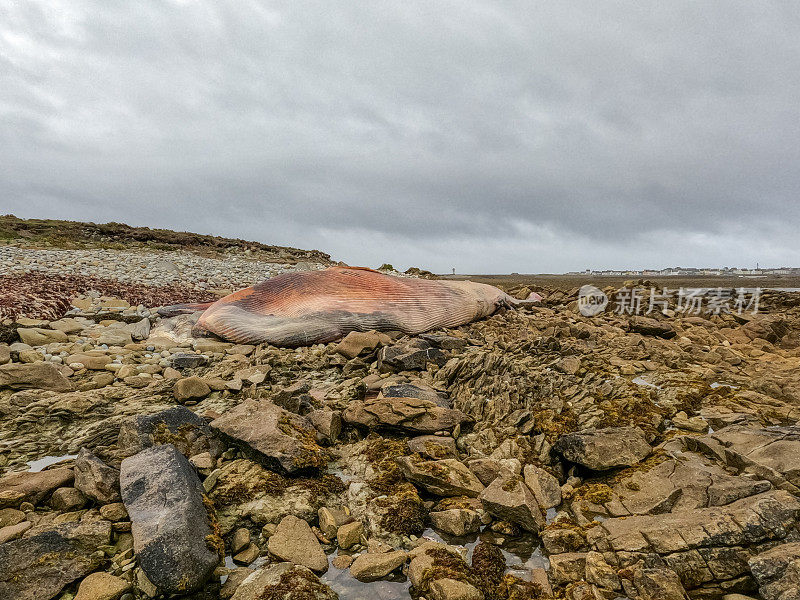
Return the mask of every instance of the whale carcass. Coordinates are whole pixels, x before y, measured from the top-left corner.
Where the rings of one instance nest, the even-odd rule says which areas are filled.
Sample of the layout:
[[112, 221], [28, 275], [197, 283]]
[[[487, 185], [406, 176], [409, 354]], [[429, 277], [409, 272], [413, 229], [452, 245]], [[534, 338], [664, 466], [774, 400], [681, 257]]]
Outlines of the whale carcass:
[[203, 310], [196, 327], [235, 343], [267, 343], [278, 346], [295, 347], [338, 340], [351, 331], [385, 331], [398, 330], [408, 334], [416, 334], [443, 327], [455, 327], [492, 314], [500, 307], [516, 305], [521, 302], [493, 286], [467, 281], [432, 280], [393, 276], [369, 269], [354, 267], [331, 267], [324, 270], [286, 273], [228, 295], [213, 303], [167, 307], [158, 312], [165, 316], [199, 310]]

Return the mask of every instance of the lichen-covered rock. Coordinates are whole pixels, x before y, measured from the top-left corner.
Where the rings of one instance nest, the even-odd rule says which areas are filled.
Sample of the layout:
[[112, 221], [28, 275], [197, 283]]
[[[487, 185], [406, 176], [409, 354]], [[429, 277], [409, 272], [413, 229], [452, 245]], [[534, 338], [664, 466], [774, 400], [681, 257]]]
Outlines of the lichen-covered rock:
[[226, 439], [242, 448], [270, 467], [290, 474], [303, 469], [323, 467], [327, 462], [329, 455], [316, 443], [316, 431], [309, 420], [266, 401], [248, 400], [229, 410], [211, 423], [211, 427]]
[[150, 415], [138, 415], [125, 419], [121, 424], [119, 433], [118, 444], [124, 456], [131, 456], [146, 448], [160, 444], [172, 444], [187, 458], [208, 450], [215, 458], [225, 451], [222, 443], [217, 439], [204, 419], [186, 407], [176, 406]]
[[67, 585], [97, 569], [104, 559], [96, 553], [97, 548], [111, 542], [111, 524], [103, 521], [88, 522], [68, 523], [56, 526], [39, 528], [31, 531], [27, 537], [0, 544], [0, 598], [19, 600], [41, 600], [53, 598]]
[[456, 426], [471, 420], [460, 411], [443, 407], [429, 400], [414, 398], [391, 397], [387, 398], [378, 397], [373, 399], [351, 402], [344, 412], [343, 419], [348, 423], [372, 429], [393, 429], [402, 430], [414, 433], [433, 433], [438, 431], [451, 430]]
[[764, 600], [800, 600], [800, 542], [793, 543], [781, 544], [760, 553], [749, 560], [749, 567], [759, 586], [759, 591]]
[[300, 599], [317, 600], [338, 600], [339, 596], [328, 586], [320, 581], [318, 577], [305, 567], [286, 562], [267, 566], [252, 573], [240, 584], [230, 600], [285, 600]]
[[442, 496], [461, 496], [476, 497], [483, 491], [484, 486], [470, 470], [456, 459], [447, 459], [432, 461], [426, 461], [413, 457], [399, 457], [397, 462], [404, 476], [408, 481], [421, 486], [431, 493]]
[[481, 492], [480, 499], [486, 511], [495, 516], [519, 525], [525, 529], [537, 534], [545, 525], [545, 518], [534, 494], [519, 476], [508, 478], [497, 478]]
[[189, 461], [173, 445], [160, 445], [149, 448], [122, 461], [120, 478], [122, 498], [131, 520], [135, 551], [140, 566], [150, 581], [165, 593], [185, 593], [199, 590], [221, 560], [222, 541], [217, 532], [213, 507], [205, 497], [203, 487]]

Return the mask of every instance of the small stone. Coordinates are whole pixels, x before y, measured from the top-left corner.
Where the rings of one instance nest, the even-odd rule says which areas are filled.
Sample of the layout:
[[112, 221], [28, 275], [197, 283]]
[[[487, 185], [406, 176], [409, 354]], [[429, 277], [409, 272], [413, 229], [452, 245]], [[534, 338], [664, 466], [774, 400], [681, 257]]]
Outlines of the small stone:
[[50, 504], [54, 509], [65, 512], [77, 510], [83, 507], [86, 502], [86, 496], [80, 491], [73, 487], [63, 487], [54, 491], [50, 500]]
[[358, 556], [350, 566], [350, 574], [359, 581], [364, 582], [376, 581], [385, 577], [406, 562], [408, 555], [405, 551], [393, 551], [393, 552], [377, 554], [373, 553], [364, 553]]
[[331, 563], [334, 568], [342, 570], [346, 569], [350, 567], [354, 559], [353, 555], [338, 555], [333, 558]]
[[114, 522], [122, 521], [128, 518], [128, 514], [123, 503], [121, 502], [116, 502], [114, 503], [106, 504], [100, 507], [99, 511], [102, 518]]
[[240, 528], [236, 530], [231, 538], [230, 545], [230, 551], [232, 554], [236, 554], [251, 544], [251, 540], [250, 531], [245, 528]]
[[173, 389], [173, 394], [176, 400], [182, 403], [188, 400], [205, 398], [211, 391], [209, 386], [201, 377], [193, 376], [177, 380]]
[[360, 542], [361, 537], [364, 533], [364, 528], [360, 520], [340, 526], [338, 530], [337, 535], [337, 541], [340, 548], [348, 549]]
[[240, 552], [234, 555], [233, 559], [236, 564], [249, 565], [257, 559], [260, 553], [259, 547], [255, 543], [251, 543]]
[[89, 575], [81, 582], [74, 600], [117, 600], [126, 592], [131, 589], [131, 585], [128, 581], [105, 572], [97, 572]]

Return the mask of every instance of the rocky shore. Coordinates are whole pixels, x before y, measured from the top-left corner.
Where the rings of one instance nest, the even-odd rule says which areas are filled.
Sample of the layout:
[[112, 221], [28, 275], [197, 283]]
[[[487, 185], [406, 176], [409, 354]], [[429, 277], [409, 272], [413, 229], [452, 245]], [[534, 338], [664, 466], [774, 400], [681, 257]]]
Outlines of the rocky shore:
[[[0, 599], [121, 600], [170, 597], [246, 600], [513, 600], [533, 598], [678, 600], [683, 598], [791, 600], [800, 598], [800, 320], [795, 293], [765, 293], [760, 314], [622, 316], [610, 313], [585, 318], [576, 310], [576, 290], [541, 289], [543, 304], [500, 313], [471, 325], [412, 337], [393, 332], [352, 333], [340, 342], [295, 349], [242, 345], [191, 336], [191, 317], [159, 318], [158, 304], [201, 299], [289, 269], [320, 268], [321, 262], [272, 263], [243, 257], [206, 257], [185, 251], [63, 250], [5, 246], [0, 251], [6, 283], [61, 280], [59, 300], [42, 313], [26, 284], [6, 288], [0, 346]], [[522, 299], [532, 290], [510, 290]]]

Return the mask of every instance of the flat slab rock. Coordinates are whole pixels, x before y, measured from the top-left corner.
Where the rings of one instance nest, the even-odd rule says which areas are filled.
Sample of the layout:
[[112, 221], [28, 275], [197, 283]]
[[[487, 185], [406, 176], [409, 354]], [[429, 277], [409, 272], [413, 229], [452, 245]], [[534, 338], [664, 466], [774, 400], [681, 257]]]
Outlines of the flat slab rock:
[[469, 417], [460, 411], [440, 406], [432, 401], [418, 398], [400, 397], [381, 397], [373, 399], [351, 402], [344, 412], [343, 417], [346, 422], [372, 429], [379, 428], [393, 428], [422, 434], [453, 429], [457, 425], [472, 421]]
[[53, 363], [47, 362], [36, 362], [32, 363], [9, 363], [0, 365], [0, 388], [7, 387], [14, 389], [39, 389], [60, 392], [72, 391], [74, 387], [73, 383], [59, 371]]
[[5, 498], [10, 498], [15, 505], [25, 501], [37, 504], [58, 488], [70, 485], [74, 478], [74, 471], [70, 468], [60, 467], [37, 472], [20, 472], [8, 474], [0, 478], [0, 495]]
[[682, 584], [688, 590], [723, 586], [740, 578], [749, 578], [751, 568], [747, 562], [763, 548], [780, 541], [795, 531], [800, 520], [800, 499], [782, 490], [773, 490], [739, 500], [725, 506], [696, 509], [657, 515], [635, 516], [609, 519], [587, 530], [586, 537], [589, 548], [603, 554], [607, 561], [618, 569], [630, 567], [642, 560], [647, 564], [665, 565], [679, 576]]
[[730, 475], [719, 465], [705, 460], [696, 454], [687, 452], [678, 452], [671, 456], [665, 456], [663, 461], [648, 469], [634, 470], [628, 477], [621, 477], [611, 485], [612, 497], [600, 507], [596, 505], [591, 506], [591, 512], [605, 511], [609, 516], [656, 514], [716, 506], [723, 506], [740, 499], [767, 491], [773, 487], [768, 481]]
[[733, 425], [706, 436], [688, 436], [682, 440], [689, 448], [717, 458], [727, 466], [743, 471], [752, 472], [771, 482], [776, 486], [800, 495], [800, 426], [761, 428], [751, 428]]
[[652, 449], [641, 430], [635, 427], [616, 427], [601, 429], [591, 429], [564, 435], [554, 444], [553, 449], [564, 457], [568, 461], [582, 465], [590, 469], [599, 471], [635, 465], [649, 455]]
[[425, 461], [412, 457], [399, 457], [397, 462], [404, 476], [407, 480], [424, 488], [431, 493], [441, 496], [459, 496], [478, 497], [484, 489], [483, 484], [478, 479], [467, 467], [457, 460], [449, 459]]
[[120, 479], [122, 498], [131, 520], [135, 552], [140, 566], [151, 582], [165, 593], [184, 593], [198, 590], [210, 576], [221, 558], [216, 549], [222, 542], [212, 527], [213, 511], [206, 503], [203, 486], [189, 461], [173, 445], [159, 445], [147, 449], [122, 461]]
[[229, 410], [211, 423], [211, 427], [226, 439], [253, 454], [268, 466], [286, 473], [293, 473], [302, 469], [322, 467], [327, 463], [327, 453], [316, 443], [316, 431], [311, 422], [306, 418], [290, 412], [267, 401], [248, 400]]
[[40, 529], [28, 537], [0, 544], [0, 598], [19, 600], [48, 600], [54, 597], [67, 585], [98, 569], [103, 561], [95, 553], [98, 547], [111, 543], [111, 523], [104, 521], [70, 523]]

